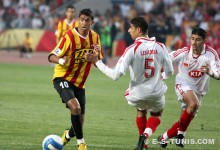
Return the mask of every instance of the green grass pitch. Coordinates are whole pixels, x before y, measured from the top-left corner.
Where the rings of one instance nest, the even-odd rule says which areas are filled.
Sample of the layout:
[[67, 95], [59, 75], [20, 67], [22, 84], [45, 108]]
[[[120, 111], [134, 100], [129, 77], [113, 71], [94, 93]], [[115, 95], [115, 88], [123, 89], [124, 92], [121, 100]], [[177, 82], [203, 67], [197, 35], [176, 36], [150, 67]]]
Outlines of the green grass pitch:
[[[0, 150], [40, 150], [42, 141], [48, 134], [56, 134], [61, 136], [64, 130], [70, 126], [70, 116], [68, 111], [62, 103], [52, 84], [51, 80], [53, 73], [53, 67], [47, 66], [38, 66], [11, 64], [0, 64]], [[86, 95], [87, 99], [86, 110], [86, 119], [84, 127], [84, 136], [89, 150], [132, 150], [137, 142], [138, 136], [135, 122], [136, 110], [128, 105], [125, 100], [123, 95], [128, 86], [129, 76], [127, 75], [116, 82], [108, 78], [96, 69], [93, 69], [86, 83]], [[194, 139], [192, 140], [202, 139], [204, 143], [209, 139], [214, 139], [214, 144], [187, 144], [184, 149], [190, 149], [195, 150], [204, 149], [206, 150], [211, 149], [215, 150], [220, 149], [220, 119], [219, 115], [220, 111], [220, 94], [218, 86], [220, 82], [215, 80], [211, 79], [209, 93], [204, 97], [202, 105], [198, 115], [192, 122], [187, 133], [187, 139]], [[180, 106], [176, 99], [174, 88], [174, 76], [166, 82], [169, 88], [166, 94], [166, 105], [161, 119], [161, 123], [157, 130], [151, 138], [149, 148], [155, 150], [160, 149], [158, 145], [151, 142], [156, 138], [173, 124], [179, 118], [180, 110]], [[76, 141], [74, 138], [64, 149], [69, 150], [77, 149]], [[175, 145], [168, 145], [167, 150], [177, 149]]]

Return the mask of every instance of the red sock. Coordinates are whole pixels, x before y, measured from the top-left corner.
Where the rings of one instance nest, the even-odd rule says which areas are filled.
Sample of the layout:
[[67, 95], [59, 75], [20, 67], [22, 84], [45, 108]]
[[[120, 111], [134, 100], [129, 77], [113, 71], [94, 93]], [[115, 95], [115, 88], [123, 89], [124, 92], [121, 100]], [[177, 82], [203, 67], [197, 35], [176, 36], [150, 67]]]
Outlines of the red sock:
[[179, 122], [179, 131], [186, 131], [191, 121], [191, 120], [195, 117], [191, 115], [186, 111], [188, 110], [184, 110], [184, 111], [181, 116]]
[[139, 134], [140, 135], [142, 135], [144, 132], [146, 124], [146, 117], [136, 117], [136, 123], [138, 128]]
[[177, 135], [178, 130], [179, 126], [179, 121], [177, 121], [177, 122], [173, 124], [173, 125], [167, 132], [167, 134], [168, 138], [172, 138]]
[[[156, 131], [157, 126], [160, 124], [160, 118], [151, 116], [152, 117], [148, 117], [150, 118], [148, 119], [146, 124], [146, 128], [150, 128], [152, 131], [152, 133], [151, 134]], [[148, 134], [148, 136], [152, 136], [150, 135]]]

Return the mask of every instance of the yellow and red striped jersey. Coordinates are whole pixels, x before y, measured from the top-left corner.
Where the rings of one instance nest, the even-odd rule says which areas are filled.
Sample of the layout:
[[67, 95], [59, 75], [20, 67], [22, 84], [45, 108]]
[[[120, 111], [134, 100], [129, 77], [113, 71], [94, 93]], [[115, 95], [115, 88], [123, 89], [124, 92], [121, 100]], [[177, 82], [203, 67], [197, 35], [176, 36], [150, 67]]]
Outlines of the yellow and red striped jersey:
[[[68, 56], [68, 61], [66, 65], [63, 65], [57, 64], [54, 70], [54, 75], [53, 79], [59, 77], [61, 77], [68, 81], [72, 83], [77, 87], [81, 88], [85, 88], [84, 84], [89, 74], [92, 64], [91, 62], [87, 62], [84, 57], [84, 54], [88, 52], [92, 53], [94, 48], [94, 44], [99, 44], [101, 48], [101, 46], [100, 39], [98, 34], [92, 30], [89, 30], [87, 37], [84, 37], [78, 33], [77, 28], [68, 31], [67, 32], [61, 39], [58, 44], [51, 53], [61, 58], [65, 56]], [[103, 58], [103, 54], [101, 50], [100, 56], [98, 57]]]
[[60, 40], [63, 35], [69, 30], [74, 29], [72, 28], [78, 27], [78, 21], [75, 19], [73, 19], [69, 24], [67, 20], [68, 19], [63, 19], [59, 21], [56, 36], [57, 34], [57, 38]]

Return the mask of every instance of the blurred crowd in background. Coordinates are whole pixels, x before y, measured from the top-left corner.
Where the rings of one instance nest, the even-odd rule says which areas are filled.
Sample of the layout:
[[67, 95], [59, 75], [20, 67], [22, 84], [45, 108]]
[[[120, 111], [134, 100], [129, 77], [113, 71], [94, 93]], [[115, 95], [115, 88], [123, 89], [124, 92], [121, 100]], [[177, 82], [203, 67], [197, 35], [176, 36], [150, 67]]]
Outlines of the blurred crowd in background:
[[[144, 16], [149, 23], [149, 37], [155, 36], [158, 41], [166, 44], [167, 48], [170, 50], [174, 50], [190, 44], [190, 38], [192, 27], [199, 26], [206, 30], [208, 34], [207, 43], [216, 50], [220, 55], [220, 0], [111, 0], [112, 5], [112, 9], [107, 9], [105, 13], [101, 14], [98, 10], [93, 10], [95, 15], [93, 29], [99, 33], [103, 43], [109, 50], [108, 55], [111, 56], [111, 45], [114, 40], [124, 40], [127, 46], [131, 44], [133, 41], [127, 31], [129, 27], [129, 22], [132, 18], [140, 15]], [[69, 0], [2, 0], [0, 6], [0, 31], [10, 28], [27, 28], [51, 30], [55, 32], [59, 20], [65, 17], [64, 12], [54, 11], [59, 7], [65, 4]], [[80, 1], [79, 0], [75, 0], [74, 2]]]

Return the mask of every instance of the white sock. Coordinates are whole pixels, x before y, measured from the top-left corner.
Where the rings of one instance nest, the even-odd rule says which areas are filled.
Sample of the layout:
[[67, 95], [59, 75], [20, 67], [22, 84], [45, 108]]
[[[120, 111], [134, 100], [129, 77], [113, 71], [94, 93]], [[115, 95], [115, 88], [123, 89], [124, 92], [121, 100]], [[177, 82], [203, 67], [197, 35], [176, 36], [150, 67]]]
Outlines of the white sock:
[[150, 128], [146, 128], [144, 132], [144, 133], [148, 135], [149, 138], [152, 134], [152, 129]]
[[78, 145], [84, 143], [85, 143], [84, 138], [80, 139], [77, 139], [77, 143]]
[[169, 139], [168, 134], [167, 136], [167, 132], [165, 132], [162, 136], [165, 141]]
[[66, 137], [66, 139], [71, 139], [70, 135], [69, 137], [69, 132], [67, 132]]

